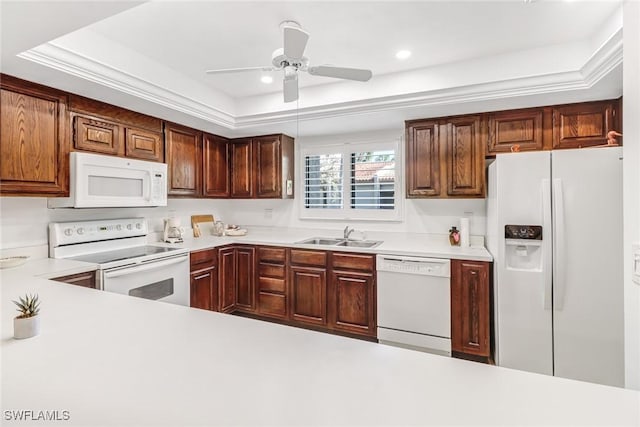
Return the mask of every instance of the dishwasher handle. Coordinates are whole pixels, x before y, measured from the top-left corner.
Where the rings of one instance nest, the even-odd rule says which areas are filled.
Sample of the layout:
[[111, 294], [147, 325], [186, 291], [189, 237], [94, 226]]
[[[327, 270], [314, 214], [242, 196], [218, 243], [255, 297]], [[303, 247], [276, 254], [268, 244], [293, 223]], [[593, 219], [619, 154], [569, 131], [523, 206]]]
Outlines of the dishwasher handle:
[[376, 266], [378, 272], [390, 272], [404, 274], [408, 274], [441, 277], [450, 277], [450, 259], [444, 259], [416, 257], [389, 255], [378, 255]]

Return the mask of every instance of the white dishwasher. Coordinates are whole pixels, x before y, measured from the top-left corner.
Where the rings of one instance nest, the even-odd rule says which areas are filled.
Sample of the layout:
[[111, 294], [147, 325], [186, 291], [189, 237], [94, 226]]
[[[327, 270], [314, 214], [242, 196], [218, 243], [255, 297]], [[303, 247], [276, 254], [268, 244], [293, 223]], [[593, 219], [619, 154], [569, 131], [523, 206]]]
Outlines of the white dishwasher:
[[442, 259], [388, 255], [377, 255], [377, 335], [380, 343], [401, 346], [444, 355], [451, 355], [450, 292], [450, 260]]

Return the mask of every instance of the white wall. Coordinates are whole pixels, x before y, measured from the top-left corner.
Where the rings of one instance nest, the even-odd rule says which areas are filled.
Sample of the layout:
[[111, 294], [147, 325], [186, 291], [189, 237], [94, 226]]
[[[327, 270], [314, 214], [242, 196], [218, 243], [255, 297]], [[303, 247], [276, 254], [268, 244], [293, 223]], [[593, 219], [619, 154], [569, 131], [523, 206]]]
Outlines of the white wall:
[[628, 0], [623, 4], [624, 12], [624, 24], [623, 107], [624, 163], [624, 220], [625, 316], [625, 381], [626, 387], [640, 390], [640, 285], [636, 284], [631, 280], [632, 263], [631, 243], [640, 242], [640, 120], [640, 2], [633, 0]]

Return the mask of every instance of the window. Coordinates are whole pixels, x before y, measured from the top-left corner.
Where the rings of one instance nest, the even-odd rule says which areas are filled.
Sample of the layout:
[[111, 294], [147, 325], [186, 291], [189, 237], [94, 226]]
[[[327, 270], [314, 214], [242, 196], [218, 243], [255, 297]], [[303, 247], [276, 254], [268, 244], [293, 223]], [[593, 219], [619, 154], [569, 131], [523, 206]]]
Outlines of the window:
[[303, 176], [303, 205], [301, 211], [301, 218], [392, 220], [400, 220], [399, 167], [398, 141], [369, 143], [349, 143], [341, 145], [319, 146], [302, 149]]

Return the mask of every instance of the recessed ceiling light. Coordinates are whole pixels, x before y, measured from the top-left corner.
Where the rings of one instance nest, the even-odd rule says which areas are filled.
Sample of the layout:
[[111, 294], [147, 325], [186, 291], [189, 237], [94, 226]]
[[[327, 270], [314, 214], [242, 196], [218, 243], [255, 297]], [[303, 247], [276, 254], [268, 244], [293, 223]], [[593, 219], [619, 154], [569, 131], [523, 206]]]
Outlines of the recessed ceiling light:
[[411, 51], [407, 50], [401, 50], [396, 53], [396, 58], [402, 60], [409, 58], [411, 55]]
[[261, 77], [261, 82], [265, 84], [271, 84], [273, 81], [273, 77], [269, 76], [270, 75], [265, 75]]

